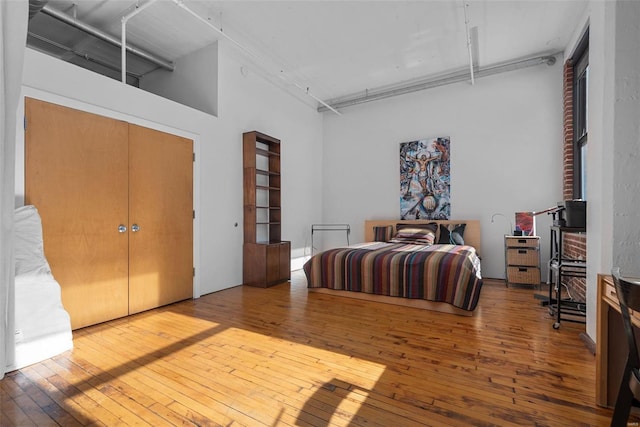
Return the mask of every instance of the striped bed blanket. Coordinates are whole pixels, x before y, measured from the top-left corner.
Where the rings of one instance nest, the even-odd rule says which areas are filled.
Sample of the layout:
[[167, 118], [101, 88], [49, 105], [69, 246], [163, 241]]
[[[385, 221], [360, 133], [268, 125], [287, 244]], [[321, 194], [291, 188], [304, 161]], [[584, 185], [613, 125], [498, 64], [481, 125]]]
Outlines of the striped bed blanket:
[[474, 310], [478, 301], [482, 284], [479, 258], [474, 247], [462, 245], [426, 245], [371, 242], [340, 248], [331, 249], [315, 255], [303, 265], [309, 288], [325, 288], [406, 298], [421, 299], [437, 302], [445, 302], [467, 311]]

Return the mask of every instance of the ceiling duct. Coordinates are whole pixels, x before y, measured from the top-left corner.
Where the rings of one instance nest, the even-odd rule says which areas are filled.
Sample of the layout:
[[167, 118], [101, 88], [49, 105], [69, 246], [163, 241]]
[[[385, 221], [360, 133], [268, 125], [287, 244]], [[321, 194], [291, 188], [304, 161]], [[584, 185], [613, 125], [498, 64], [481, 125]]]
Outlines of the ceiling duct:
[[47, 4], [49, 0], [29, 0], [29, 20], [30, 20], [37, 14], [41, 11], [43, 7]]

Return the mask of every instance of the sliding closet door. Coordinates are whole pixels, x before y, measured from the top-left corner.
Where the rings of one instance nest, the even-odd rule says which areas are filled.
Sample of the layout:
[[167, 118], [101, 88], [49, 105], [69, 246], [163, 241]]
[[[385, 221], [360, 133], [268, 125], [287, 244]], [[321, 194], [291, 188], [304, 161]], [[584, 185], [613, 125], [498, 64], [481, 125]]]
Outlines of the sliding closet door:
[[128, 233], [119, 231], [120, 224], [128, 227], [128, 123], [28, 98], [24, 101], [28, 126], [25, 133], [25, 202], [36, 206], [42, 217], [45, 253], [55, 276], [61, 286], [63, 304], [70, 315], [73, 329], [128, 315]]
[[134, 125], [129, 125], [129, 216], [132, 229], [130, 234], [129, 269], [129, 310], [130, 314], [193, 297], [193, 142], [189, 139]]

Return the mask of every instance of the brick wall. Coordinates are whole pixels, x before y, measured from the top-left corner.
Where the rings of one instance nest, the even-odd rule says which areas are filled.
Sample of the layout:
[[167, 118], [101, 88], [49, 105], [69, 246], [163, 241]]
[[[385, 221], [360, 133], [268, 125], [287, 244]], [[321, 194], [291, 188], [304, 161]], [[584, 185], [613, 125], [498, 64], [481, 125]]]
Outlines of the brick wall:
[[564, 68], [563, 89], [563, 128], [564, 132], [563, 137], [563, 200], [573, 199], [573, 139], [574, 135], [573, 128], [573, 65], [570, 60], [565, 62]]
[[[564, 200], [573, 199], [574, 169], [574, 161], [573, 140], [574, 136], [573, 121], [573, 65], [569, 59], [564, 65], [563, 78], [563, 125], [564, 129], [563, 142], [563, 196]], [[564, 254], [568, 257], [580, 259], [586, 259], [586, 234], [568, 234], [563, 235]], [[583, 302], [586, 301], [586, 280], [581, 278], [567, 278], [564, 283], [569, 288], [569, 293], [574, 300]]]

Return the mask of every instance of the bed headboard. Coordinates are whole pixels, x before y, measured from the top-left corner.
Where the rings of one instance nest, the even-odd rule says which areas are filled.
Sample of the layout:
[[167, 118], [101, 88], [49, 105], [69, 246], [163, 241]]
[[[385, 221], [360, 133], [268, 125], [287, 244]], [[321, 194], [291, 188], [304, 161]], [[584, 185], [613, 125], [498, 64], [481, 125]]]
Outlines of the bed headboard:
[[464, 233], [464, 238], [465, 244], [475, 247], [479, 252], [481, 247], [480, 230], [480, 220], [403, 220], [394, 219], [390, 220], [365, 220], [364, 241], [369, 242], [373, 241], [373, 226], [386, 226], [390, 225], [394, 227], [394, 233], [396, 224], [400, 223], [405, 224], [424, 224], [434, 222], [440, 224], [458, 224], [465, 223], [466, 225]]

